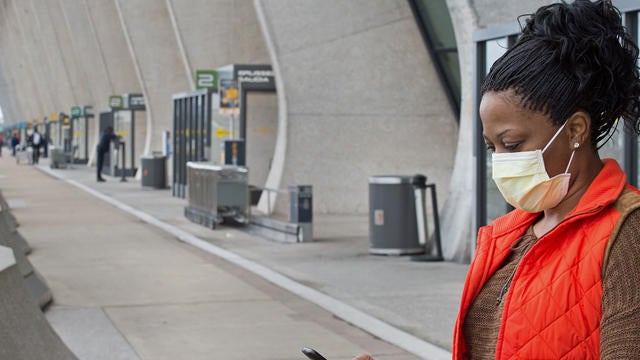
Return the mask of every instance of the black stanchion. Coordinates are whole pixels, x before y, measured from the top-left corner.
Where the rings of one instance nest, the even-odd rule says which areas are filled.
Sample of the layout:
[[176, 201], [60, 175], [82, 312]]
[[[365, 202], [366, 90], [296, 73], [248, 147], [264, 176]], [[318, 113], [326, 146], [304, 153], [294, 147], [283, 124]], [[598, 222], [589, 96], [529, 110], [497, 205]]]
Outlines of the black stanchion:
[[119, 142], [119, 146], [122, 148], [121, 151], [122, 157], [121, 155], [122, 160], [121, 173], [121, 177], [120, 182], [125, 182], [127, 181], [125, 177], [125, 155], [126, 153], [125, 148], [126, 144], [123, 142]]
[[[428, 261], [443, 261], [444, 259], [442, 253], [440, 228], [435, 184], [426, 184], [426, 177], [422, 175], [416, 175], [412, 182], [416, 196], [416, 213], [418, 217], [417, 222], [418, 227], [421, 227], [418, 232], [422, 238], [420, 239], [425, 245], [425, 250], [425, 254], [410, 257], [411, 261], [427, 262]], [[429, 247], [426, 238], [426, 219], [425, 194], [426, 188], [430, 189], [434, 227], [434, 238], [436, 254], [430, 254], [426, 252]]]

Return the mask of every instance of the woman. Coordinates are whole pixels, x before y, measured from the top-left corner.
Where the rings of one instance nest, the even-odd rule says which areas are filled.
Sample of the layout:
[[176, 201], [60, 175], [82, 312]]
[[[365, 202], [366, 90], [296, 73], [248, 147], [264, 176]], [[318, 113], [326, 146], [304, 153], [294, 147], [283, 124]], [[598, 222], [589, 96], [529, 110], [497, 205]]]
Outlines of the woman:
[[638, 130], [640, 85], [637, 66], [638, 50], [622, 26], [619, 12], [607, 1], [577, 1], [571, 4], [554, 4], [540, 8], [527, 22], [517, 43], [494, 64], [483, 85], [480, 112], [485, 142], [493, 152], [493, 177], [504, 198], [517, 209], [480, 230], [475, 258], [469, 271], [454, 335], [453, 358], [490, 359], [530, 358], [609, 359], [637, 358], [640, 354], [640, 270], [640, 210], [640, 194], [626, 183], [625, 175], [614, 160], [600, 160], [597, 150], [608, 139], [621, 117], [631, 129]]
[[475, 257], [469, 269], [454, 333], [453, 359], [636, 359], [640, 357], [640, 209], [640, 193], [626, 183], [626, 176], [614, 159], [601, 160], [597, 151], [610, 137], [619, 119], [637, 133], [640, 115], [640, 81], [637, 68], [638, 50], [622, 26], [619, 11], [608, 1], [578, 1], [571, 4], [560, 3], [542, 7], [526, 21], [521, 37], [492, 67], [483, 84], [480, 112], [485, 142], [492, 153], [493, 177], [504, 198], [517, 209], [479, 230]]

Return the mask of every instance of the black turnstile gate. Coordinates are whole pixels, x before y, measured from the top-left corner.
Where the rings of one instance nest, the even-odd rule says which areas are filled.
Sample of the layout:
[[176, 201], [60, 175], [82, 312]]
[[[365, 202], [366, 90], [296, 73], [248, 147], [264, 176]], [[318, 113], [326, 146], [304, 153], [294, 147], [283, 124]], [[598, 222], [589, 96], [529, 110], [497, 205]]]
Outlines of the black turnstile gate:
[[211, 124], [212, 94], [216, 90], [206, 89], [176, 94], [173, 97], [174, 106], [173, 135], [173, 174], [172, 195], [176, 197], [185, 198], [187, 182], [187, 169], [186, 165], [188, 161], [208, 161], [211, 153]]

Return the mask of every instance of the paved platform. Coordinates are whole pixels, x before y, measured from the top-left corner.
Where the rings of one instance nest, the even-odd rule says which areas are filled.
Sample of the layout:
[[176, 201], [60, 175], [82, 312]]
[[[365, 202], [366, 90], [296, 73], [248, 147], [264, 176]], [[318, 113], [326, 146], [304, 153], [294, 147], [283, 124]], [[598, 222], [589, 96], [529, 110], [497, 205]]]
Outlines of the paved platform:
[[170, 191], [144, 188], [133, 178], [122, 184], [118, 178], [108, 177], [106, 183], [95, 183], [95, 169], [76, 164], [67, 169], [51, 170], [44, 158], [38, 166], [16, 165], [14, 158], [4, 156], [0, 161], [0, 188], [6, 198], [19, 206], [13, 210], [21, 225], [19, 229], [34, 249], [30, 259], [52, 287], [54, 302], [47, 315], [56, 329], [80, 358], [87, 359], [249, 359], [303, 359], [298, 348], [312, 345], [331, 359], [348, 359], [364, 350], [373, 353], [377, 359], [447, 358], [451, 346], [452, 330], [467, 266], [453, 263], [415, 263], [404, 257], [373, 256], [368, 254], [368, 221], [366, 216], [314, 216], [314, 242], [293, 244], [273, 242], [247, 233], [238, 228], [224, 226], [211, 230], [190, 222], [182, 215], [186, 200], [172, 197]]

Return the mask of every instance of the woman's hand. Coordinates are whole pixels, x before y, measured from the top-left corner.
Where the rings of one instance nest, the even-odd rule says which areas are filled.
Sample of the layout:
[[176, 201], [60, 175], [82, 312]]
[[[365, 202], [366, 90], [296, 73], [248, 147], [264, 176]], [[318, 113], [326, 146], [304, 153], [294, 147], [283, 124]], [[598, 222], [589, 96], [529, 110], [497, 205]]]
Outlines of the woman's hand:
[[375, 360], [370, 355], [366, 354], [361, 354], [352, 359], [353, 360]]

